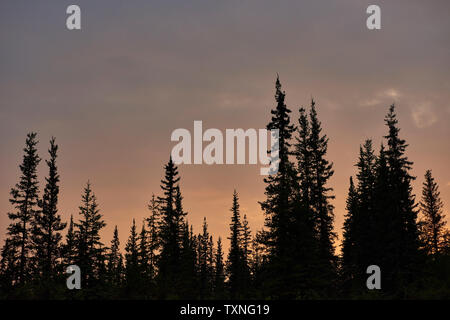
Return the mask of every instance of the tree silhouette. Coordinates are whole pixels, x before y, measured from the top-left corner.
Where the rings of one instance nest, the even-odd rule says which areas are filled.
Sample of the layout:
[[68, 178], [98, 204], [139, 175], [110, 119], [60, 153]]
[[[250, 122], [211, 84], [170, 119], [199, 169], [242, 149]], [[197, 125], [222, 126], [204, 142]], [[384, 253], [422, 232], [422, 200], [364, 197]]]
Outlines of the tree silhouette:
[[33, 223], [35, 216], [39, 211], [38, 204], [38, 192], [37, 167], [41, 159], [38, 157], [36, 146], [38, 142], [36, 139], [36, 133], [32, 132], [27, 135], [22, 163], [19, 167], [21, 172], [21, 176], [19, 182], [11, 189], [10, 193], [11, 197], [9, 201], [13, 205], [15, 212], [7, 213], [11, 222], [7, 229], [8, 243], [5, 242], [5, 246], [4, 251], [10, 259], [14, 256], [14, 260], [4, 264], [9, 268], [15, 268], [6, 270], [12, 281], [11, 285], [17, 285], [22, 286], [30, 279], [32, 270], [30, 255], [33, 249], [31, 238], [31, 228], [30, 224]]
[[443, 204], [440, 198], [440, 194], [437, 183], [435, 181], [432, 175], [431, 170], [427, 170], [425, 176], [425, 182], [423, 183], [422, 198], [420, 205], [423, 216], [422, 226], [423, 230], [423, 238], [426, 250], [428, 254], [435, 255], [441, 252], [441, 251], [444, 246], [443, 242], [444, 240], [444, 228], [446, 223], [442, 208], [443, 208]]
[[171, 158], [165, 168], [165, 176], [161, 183], [161, 188], [164, 195], [158, 198], [161, 220], [160, 218], [159, 237], [161, 248], [158, 263], [158, 283], [162, 297], [176, 297], [178, 293], [179, 283], [180, 260], [181, 246], [181, 223], [183, 214], [180, 207], [181, 197], [180, 191], [177, 184], [179, 180], [177, 168], [174, 164]]
[[96, 197], [91, 188], [90, 182], [87, 182], [86, 186], [82, 195], [82, 204], [79, 208], [80, 219], [78, 223], [75, 223], [76, 255], [75, 262], [83, 272], [81, 273], [82, 277], [82, 281], [88, 288], [92, 288], [99, 282], [104, 260], [104, 248], [100, 238], [100, 230], [107, 225], [102, 219], [102, 216], [99, 211]]
[[33, 227], [31, 236], [35, 253], [36, 269], [37, 277], [41, 278], [41, 284], [44, 290], [43, 295], [49, 297], [51, 291], [55, 284], [56, 275], [61, 273], [61, 268], [59, 268], [62, 247], [61, 242], [62, 237], [61, 232], [66, 226], [66, 223], [61, 222], [61, 217], [58, 213], [58, 207], [57, 209], [59, 190], [59, 176], [57, 172], [56, 160], [58, 147], [55, 142], [55, 138], [50, 139], [50, 147], [49, 151], [50, 159], [45, 161], [49, 169], [49, 174], [47, 178], [43, 196], [39, 203], [40, 212], [35, 213], [32, 223]]

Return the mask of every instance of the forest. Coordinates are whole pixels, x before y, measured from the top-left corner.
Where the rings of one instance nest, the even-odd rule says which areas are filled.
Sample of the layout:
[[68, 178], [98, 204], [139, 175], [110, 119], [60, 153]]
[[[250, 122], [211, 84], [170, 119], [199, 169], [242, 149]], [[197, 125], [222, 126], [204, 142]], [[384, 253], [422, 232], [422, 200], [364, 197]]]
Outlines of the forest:
[[[51, 139], [45, 163], [48, 170], [41, 191], [37, 171], [41, 159], [37, 152], [38, 137], [34, 131], [27, 135], [17, 184], [11, 188], [9, 199], [11, 207], [5, 240], [1, 248], [0, 275], [0, 299], [43, 299], [47, 300], [126, 299], [164, 300], [193, 299], [235, 300], [248, 299], [276, 300], [347, 299], [450, 299], [450, 233], [447, 229], [438, 185], [430, 170], [426, 171], [421, 195], [416, 199], [412, 187], [413, 177], [410, 173], [413, 163], [406, 155], [408, 144], [401, 136], [395, 105], [390, 106], [385, 117], [386, 134], [381, 146], [375, 147], [370, 139], [362, 142], [355, 164], [358, 173], [349, 179], [346, 212], [340, 253], [336, 254], [337, 238], [334, 223], [333, 191], [329, 184], [334, 173], [333, 164], [327, 157], [329, 139], [323, 130], [314, 99], [308, 107], [298, 109], [298, 118], [294, 119], [285, 101], [286, 95], [277, 77], [275, 88], [275, 102], [267, 129], [279, 129], [279, 171], [264, 178], [265, 194], [260, 204], [265, 220], [263, 229], [251, 232], [245, 213], [241, 213], [238, 190], [230, 195], [229, 235], [227, 239], [215, 238], [209, 233], [206, 216], [200, 234], [195, 234], [184, 207], [178, 168], [170, 158], [164, 166], [159, 193], [149, 198], [147, 219], [139, 226], [134, 219], [127, 239], [119, 239], [116, 227], [110, 244], [103, 243], [100, 234], [106, 223], [91, 183], [87, 182], [82, 191], [79, 212], [64, 222], [58, 210], [60, 183], [57, 161], [58, 147], [55, 137]], [[77, 264], [81, 271], [81, 289], [69, 290], [66, 285], [66, 267]], [[381, 269], [381, 290], [368, 290], [366, 268], [375, 264]], [[229, 250], [223, 251], [224, 240], [229, 242]], [[120, 249], [120, 241], [126, 241], [124, 253]]]

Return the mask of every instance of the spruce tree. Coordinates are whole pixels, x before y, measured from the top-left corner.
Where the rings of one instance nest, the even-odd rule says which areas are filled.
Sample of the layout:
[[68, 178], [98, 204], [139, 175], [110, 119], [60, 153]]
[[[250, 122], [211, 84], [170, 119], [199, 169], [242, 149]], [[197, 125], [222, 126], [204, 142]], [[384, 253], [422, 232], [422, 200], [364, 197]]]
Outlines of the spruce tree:
[[[39, 211], [38, 204], [38, 192], [37, 167], [41, 159], [38, 157], [36, 146], [38, 142], [36, 139], [36, 133], [32, 132], [27, 135], [26, 144], [24, 150], [23, 163], [19, 166], [21, 173], [20, 181], [11, 189], [10, 193], [11, 197], [9, 201], [13, 205], [15, 212], [7, 213], [11, 222], [7, 229], [8, 247], [7, 253], [18, 252], [15, 255], [17, 260], [12, 263], [8, 263], [8, 266], [17, 266], [17, 271], [13, 272], [7, 271], [13, 276], [11, 285], [24, 285], [30, 278], [33, 267], [30, 262], [30, 255], [33, 248], [31, 238], [31, 224]], [[10, 253], [8, 257], [12, 257]]]
[[50, 139], [50, 147], [49, 151], [50, 159], [45, 161], [49, 169], [49, 174], [46, 178], [46, 185], [44, 191], [43, 197], [39, 202], [40, 212], [35, 214], [33, 222], [32, 237], [35, 254], [37, 272], [48, 292], [52, 286], [51, 280], [55, 280], [56, 272], [60, 272], [63, 270], [57, 268], [59, 267], [62, 248], [61, 241], [62, 237], [61, 232], [66, 226], [66, 223], [61, 222], [61, 217], [58, 213], [59, 177], [57, 170], [56, 162], [58, 146], [55, 142], [55, 138]]
[[182, 234], [181, 259], [180, 282], [180, 297], [183, 299], [193, 299], [197, 298], [198, 291], [197, 284], [197, 266], [196, 262], [197, 258], [197, 246], [196, 239], [193, 234], [192, 225], [189, 229], [189, 223], [186, 221], [183, 227]]
[[181, 197], [178, 186], [179, 178], [177, 168], [170, 157], [169, 163], [165, 166], [165, 175], [163, 180], [161, 180], [161, 188], [164, 194], [158, 199], [160, 210], [160, 216], [159, 239], [161, 247], [158, 263], [158, 281], [162, 297], [175, 297], [178, 295], [179, 281], [180, 258], [181, 246], [181, 227], [180, 223], [182, 214], [177, 207]]
[[415, 178], [409, 174], [412, 163], [405, 155], [407, 145], [405, 141], [399, 137], [398, 121], [395, 111], [395, 106], [392, 104], [385, 119], [388, 129], [388, 133], [385, 137], [387, 140], [388, 148], [386, 151], [386, 159], [388, 167], [388, 175], [387, 179], [388, 183], [389, 197], [384, 200], [388, 204], [387, 212], [390, 226], [387, 230], [386, 235], [390, 239], [386, 239], [387, 246], [384, 250], [385, 275], [388, 280], [388, 288], [397, 294], [403, 296], [406, 294], [408, 284], [415, 280], [420, 272], [418, 263], [419, 259], [418, 251], [419, 243], [418, 239], [417, 214], [414, 194], [413, 196], [411, 183]]
[[334, 289], [331, 285], [335, 276], [335, 266], [334, 245], [335, 234], [333, 231], [333, 225], [334, 217], [333, 210], [334, 208], [330, 202], [335, 197], [329, 194], [333, 189], [327, 185], [334, 172], [331, 164], [326, 158], [329, 138], [322, 132], [321, 123], [318, 118], [314, 100], [312, 99], [310, 113], [310, 125], [311, 129], [308, 141], [311, 154], [312, 168], [312, 174], [311, 205], [313, 210], [318, 240], [318, 254], [317, 277], [321, 279], [322, 284], [320, 285], [323, 289], [322, 293], [326, 295], [331, 294]]
[[199, 283], [199, 298], [204, 299], [210, 297], [212, 292], [213, 267], [211, 263], [213, 259], [211, 245], [211, 239], [208, 231], [208, 227], [206, 217], [204, 217], [202, 230], [204, 231], [198, 235], [198, 261]]
[[126, 244], [125, 251], [125, 258], [126, 280], [127, 294], [130, 295], [137, 293], [139, 285], [141, 278], [138, 258], [139, 254], [138, 240], [138, 236], [136, 228], [135, 219], [133, 219], [132, 228], [131, 226], [130, 235]]
[[73, 218], [73, 215], [71, 215], [67, 234], [66, 235], [66, 240], [64, 245], [63, 246], [63, 261], [64, 267], [67, 267], [75, 263], [77, 250], [76, 246], [77, 244], [75, 234]]
[[241, 240], [243, 257], [246, 265], [248, 264], [249, 258], [251, 254], [251, 239], [252, 241], [250, 227], [249, 227], [246, 214], [244, 214], [242, 222], [242, 238]]
[[433, 178], [431, 170], [427, 170], [425, 174], [425, 180], [423, 184], [422, 196], [422, 200], [420, 203], [421, 210], [423, 218], [423, 235], [426, 252], [431, 255], [436, 255], [442, 251], [445, 231], [445, 216], [443, 212], [443, 204], [440, 195], [438, 185]]
[[369, 265], [376, 264], [376, 258], [374, 254], [377, 244], [375, 240], [379, 231], [375, 228], [375, 203], [374, 203], [376, 175], [376, 159], [372, 147], [372, 141], [368, 139], [360, 149], [359, 159], [356, 165], [358, 169], [357, 177], [358, 183], [356, 189], [351, 178], [347, 202], [347, 211], [346, 220], [344, 224], [343, 259], [343, 270], [347, 280], [352, 279], [346, 284], [352, 287], [353, 291], [359, 293], [366, 288], [364, 280], [366, 277], [366, 270]]
[[225, 297], [225, 279], [224, 268], [223, 253], [221, 237], [219, 237], [217, 243], [217, 248], [214, 259], [214, 297], [217, 299], [224, 299]]
[[77, 250], [75, 262], [83, 272], [81, 272], [82, 278], [82, 285], [88, 288], [91, 288], [97, 284], [101, 274], [100, 274], [104, 259], [104, 248], [100, 238], [100, 230], [107, 225], [103, 220], [99, 210], [96, 197], [91, 188], [90, 182], [87, 182], [86, 186], [82, 195], [82, 204], [79, 208], [80, 219], [78, 223], [75, 223], [76, 230], [75, 233], [76, 244]]
[[145, 220], [142, 226], [141, 231], [139, 235], [138, 242], [138, 257], [139, 271], [141, 278], [141, 287], [146, 290], [145, 285], [151, 281], [151, 272], [149, 253], [149, 235], [145, 227]]
[[123, 258], [120, 252], [120, 244], [117, 225], [115, 226], [113, 236], [110, 247], [108, 255], [108, 262], [107, 266], [108, 278], [110, 285], [113, 289], [117, 289], [121, 287], [122, 283], [123, 262]]
[[148, 230], [147, 234], [148, 248], [149, 277], [153, 281], [155, 278], [157, 266], [157, 253], [160, 247], [159, 236], [160, 213], [159, 212], [160, 208], [157, 199], [154, 194], [153, 194], [149, 204], [148, 203], [148, 208], [150, 212], [150, 216], [146, 219], [147, 223]]
[[236, 299], [245, 297], [249, 278], [248, 272], [243, 250], [242, 237], [242, 227], [238, 194], [237, 194], [236, 189], [233, 194], [233, 201], [231, 209], [232, 214], [230, 226], [230, 245], [227, 262], [228, 286], [231, 299]]
[[7, 297], [12, 291], [19, 270], [18, 265], [18, 256], [17, 247], [13, 246], [10, 239], [7, 238], [3, 247], [1, 251], [0, 272], [0, 295]]
[[[265, 285], [273, 296], [279, 295], [292, 282], [287, 275], [291, 274], [290, 266], [292, 266], [292, 251], [291, 247], [292, 241], [292, 226], [291, 222], [294, 209], [292, 196], [296, 187], [296, 173], [293, 165], [289, 158], [292, 151], [290, 141], [295, 130], [295, 126], [291, 124], [290, 117], [291, 110], [286, 106], [285, 99], [285, 92], [281, 90], [281, 84], [277, 76], [275, 97], [276, 103], [275, 109], [271, 110], [272, 117], [270, 122], [267, 126], [268, 130], [278, 130], [278, 172], [264, 179], [266, 186], [265, 190], [266, 200], [260, 203], [262, 209], [265, 215], [265, 225], [266, 229], [261, 235], [260, 239], [267, 248], [270, 254], [268, 273], [265, 278], [267, 279]], [[237, 255], [237, 251], [231, 255]]]
[[293, 214], [291, 220], [291, 260], [289, 263], [291, 266], [290, 275], [285, 287], [289, 297], [293, 297], [301, 299], [309, 299], [316, 296], [317, 281], [314, 275], [315, 271], [313, 266], [317, 264], [318, 240], [318, 234], [316, 226], [316, 219], [312, 199], [314, 187], [314, 168], [313, 155], [311, 145], [311, 126], [305, 109], [303, 107], [299, 109], [299, 115], [296, 142], [294, 148], [294, 152], [297, 162], [296, 170], [297, 172], [296, 183], [293, 195]]
[[359, 199], [352, 177], [350, 177], [350, 184], [346, 204], [346, 212], [343, 228], [342, 255], [342, 272], [344, 284], [344, 289], [346, 294], [353, 289], [354, 284], [361, 283], [361, 278], [359, 277], [358, 266], [358, 260], [357, 258], [359, 249], [358, 248], [359, 243], [358, 240], [358, 230], [356, 230], [358, 226], [357, 219], [358, 221]]

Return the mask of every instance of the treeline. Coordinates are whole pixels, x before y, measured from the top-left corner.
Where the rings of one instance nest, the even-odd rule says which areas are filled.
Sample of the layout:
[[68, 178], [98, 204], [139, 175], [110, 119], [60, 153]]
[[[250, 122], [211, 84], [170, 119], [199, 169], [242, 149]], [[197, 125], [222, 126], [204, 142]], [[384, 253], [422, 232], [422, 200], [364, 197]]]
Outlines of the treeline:
[[[59, 176], [56, 163], [58, 147], [54, 138], [50, 141], [45, 188], [40, 195], [37, 168], [41, 160], [37, 153], [37, 133], [27, 134], [19, 182], [11, 189], [10, 200], [13, 210], [8, 215], [10, 223], [1, 253], [0, 272], [0, 297], [4, 299], [293, 299], [450, 298], [450, 234], [446, 227], [438, 186], [430, 171], [426, 172], [421, 201], [417, 203], [412, 192], [410, 171], [412, 164], [405, 155], [407, 144], [400, 136], [394, 104], [386, 116], [387, 136], [376, 155], [371, 140], [366, 140], [360, 149], [355, 180], [350, 178], [341, 254], [335, 254], [334, 209], [330, 201], [334, 198], [329, 182], [334, 172], [332, 163], [327, 159], [328, 137], [323, 132], [313, 99], [308, 110], [300, 107], [297, 122], [291, 121], [291, 111], [285, 103], [285, 94], [277, 78], [275, 95], [276, 105], [267, 129], [279, 129], [279, 171], [266, 178], [265, 200], [260, 203], [265, 216], [264, 228], [252, 235], [246, 216], [240, 210], [238, 192], [234, 192], [230, 201], [229, 251], [223, 252], [222, 244], [225, 239], [213, 239], [205, 217], [200, 234], [195, 234], [184, 209], [178, 170], [171, 159], [165, 166], [160, 195], [150, 198], [147, 218], [138, 227], [134, 219], [123, 254], [119, 249], [120, 242], [116, 225], [109, 247], [102, 242], [99, 234], [106, 224], [99, 209], [96, 197], [89, 182], [84, 189], [78, 216], [65, 223], [58, 212]], [[81, 271], [81, 290], [69, 290], [66, 286], [66, 267], [77, 264]], [[367, 269], [372, 264], [381, 268], [381, 290], [369, 290], [366, 285]]]

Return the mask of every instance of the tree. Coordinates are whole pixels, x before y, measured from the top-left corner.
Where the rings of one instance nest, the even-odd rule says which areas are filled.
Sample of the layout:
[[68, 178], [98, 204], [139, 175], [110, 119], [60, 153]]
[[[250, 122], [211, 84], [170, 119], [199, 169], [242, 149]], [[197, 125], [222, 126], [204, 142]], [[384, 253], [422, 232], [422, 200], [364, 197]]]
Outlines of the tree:
[[[268, 130], [278, 130], [278, 171], [264, 179], [266, 186], [265, 190], [266, 200], [260, 203], [265, 216], [265, 229], [263, 235], [260, 239], [267, 248], [269, 255], [269, 265], [265, 285], [273, 296], [279, 296], [284, 290], [288, 286], [293, 282], [288, 277], [291, 273], [290, 267], [292, 260], [292, 244], [291, 219], [293, 215], [294, 208], [292, 196], [296, 187], [296, 173], [293, 165], [289, 158], [291, 151], [291, 147], [290, 140], [296, 128], [291, 124], [289, 115], [292, 111], [286, 106], [285, 99], [285, 92], [281, 90], [281, 84], [277, 76], [275, 97], [276, 103], [275, 109], [271, 110], [272, 117], [267, 127]], [[232, 254], [236, 255], [237, 251]]]
[[77, 241], [75, 234], [74, 228], [73, 215], [71, 215], [67, 234], [66, 235], [66, 239], [65, 243], [63, 247], [63, 263], [66, 267], [75, 263], [77, 251], [76, 245], [77, 245], [76, 241]]
[[217, 248], [216, 253], [214, 259], [214, 267], [215, 265], [214, 274], [214, 297], [217, 299], [224, 299], [225, 297], [225, 288], [224, 284], [225, 278], [224, 270], [223, 253], [221, 237], [219, 237], [217, 243]]
[[11, 244], [11, 240], [7, 238], [3, 247], [1, 251], [0, 272], [0, 295], [9, 293], [12, 291], [15, 279], [17, 279], [18, 267], [18, 255], [17, 248]]
[[297, 129], [298, 133], [294, 147], [294, 154], [297, 160], [296, 172], [297, 176], [293, 196], [293, 214], [290, 221], [291, 231], [291, 251], [289, 263], [291, 267], [289, 278], [285, 283], [286, 291], [290, 297], [302, 299], [310, 299], [318, 295], [317, 291], [319, 282], [316, 274], [315, 266], [318, 262], [318, 233], [316, 212], [313, 206], [313, 199], [315, 187], [314, 180], [315, 182], [313, 150], [311, 143], [311, 125], [307, 115], [306, 111], [303, 107], [299, 109], [299, 117]]
[[197, 238], [193, 234], [193, 230], [192, 225], [189, 229], [189, 224], [187, 220], [183, 226], [182, 233], [181, 260], [180, 281], [180, 297], [183, 299], [196, 299], [199, 291], [197, 279]]
[[244, 256], [242, 240], [242, 227], [240, 214], [238, 193], [237, 195], [236, 189], [233, 194], [233, 201], [231, 209], [232, 214], [230, 226], [230, 245], [227, 262], [228, 285], [231, 299], [235, 299], [245, 297], [248, 287], [249, 275], [248, 266]]
[[150, 265], [149, 250], [149, 245], [148, 241], [149, 239], [149, 235], [145, 227], [145, 220], [142, 225], [141, 231], [138, 238], [138, 263], [140, 271], [141, 281], [142, 284], [148, 284], [151, 279], [151, 273], [152, 273]]
[[156, 274], [157, 264], [157, 252], [160, 246], [159, 237], [159, 222], [160, 216], [159, 212], [160, 208], [157, 199], [153, 193], [150, 203], [148, 204], [148, 208], [150, 211], [150, 216], [146, 220], [148, 229], [147, 233], [148, 249], [149, 277], [152, 280], [154, 280]]
[[242, 237], [241, 241], [242, 247], [242, 251], [245, 263], [247, 266], [249, 259], [249, 257], [251, 253], [251, 239], [252, 241], [250, 227], [249, 227], [246, 214], [245, 213], [242, 222]]
[[61, 242], [62, 237], [61, 232], [67, 224], [62, 222], [57, 208], [59, 191], [59, 176], [57, 170], [56, 162], [58, 146], [55, 142], [55, 138], [50, 139], [50, 147], [49, 151], [50, 156], [50, 160], [46, 160], [49, 170], [49, 174], [46, 178], [46, 184], [43, 196], [39, 202], [40, 212], [35, 214], [33, 221], [32, 238], [37, 266], [37, 271], [46, 289], [46, 295], [53, 285], [50, 281], [55, 280], [56, 271], [60, 271], [57, 267], [60, 262], [61, 252], [62, 247]]
[[141, 277], [138, 258], [139, 258], [138, 235], [136, 229], [135, 219], [133, 219], [132, 228], [131, 226], [130, 235], [126, 244], [125, 250], [125, 254], [126, 282], [127, 290], [128, 294], [133, 293], [138, 291], [140, 281], [142, 280]]
[[213, 259], [212, 244], [212, 238], [210, 238], [206, 217], [204, 217], [203, 224], [202, 233], [198, 235], [198, 254], [197, 252], [198, 260], [199, 286], [199, 298], [204, 299], [211, 296], [212, 291], [213, 279], [213, 267], [212, 263]]
[[357, 258], [359, 241], [358, 243], [357, 228], [357, 224], [359, 205], [359, 198], [352, 177], [350, 177], [350, 185], [346, 202], [346, 208], [347, 212], [345, 218], [343, 229], [342, 256], [342, 264], [344, 285], [344, 289], [349, 292], [354, 282], [360, 283], [360, 277], [355, 282], [355, 278], [358, 274], [358, 262]]
[[160, 217], [159, 237], [161, 248], [158, 264], [158, 281], [162, 297], [173, 297], [177, 296], [180, 281], [179, 276], [181, 243], [181, 223], [183, 214], [179, 206], [181, 202], [181, 195], [178, 184], [179, 180], [178, 171], [171, 158], [165, 168], [165, 176], [161, 183], [161, 188], [164, 196], [158, 197], [161, 219]]
[[376, 212], [378, 224], [376, 229], [381, 230], [377, 244], [378, 248], [382, 248], [378, 258], [380, 267], [383, 271], [386, 291], [394, 295], [403, 297], [407, 294], [408, 286], [419, 278], [421, 268], [419, 262], [420, 258], [418, 248], [419, 248], [416, 206], [411, 184], [414, 179], [409, 173], [412, 163], [405, 155], [407, 145], [405, 141], [399, 137], [398, 121], [395, 111], [395, 106], [391, 105], [385, 119], [388, 130], [386, 137], [388, 146], [379, 163], [379, 174], [383, 175], [382, 180], [379, 176], [377, 179], [384, 189], [378, 190], [383, 197], [377, 196], [380, 207]]
[[96, 197], [91, 188], [90, 182], [87, 183], [82, 196], [82, 204], [79, 208], [81, 217], [78, 223], [75, 223], [76, 230], [75, 235], [77, 250], [75, 262], [83, 272], [81, 273], [82, 277], [82, 281], [85, 285], [85, 287], [90, 288], [94, 287], [100, 278], [101, 273], [100, 269], [102, 266], [104, 259], [104, 250], [103, 245], [100, 239], [100, 230], [107, 225], [102, 219], [98, 206]]
[[347, 201], [347, 213], [344, 225], [343, 258], [343, 266], [344, 276], [347, 281], [347, 285], [351, 287], [352, 291], [356, 293], [366, 289], [365, 283], [363, 279], [366, 277], [366, 270], [369, 265], [376, 264], [376, 260], [373, 255], [377, 245], [375, 241], [378, 230], [374, 228], [374, 215], [375, 205], [374, 201], [376, 173], [376, 159], [372, 147], [372, 141], [368, 139], [360, 149], [359, 159], [356, 165], [358, 169], [357, 177], [359, 182], [356, 188], [351, 177], [350, 186]]
[[117, 226], [115, 226], [113, 235], [113, 239], [111, 241], [111, 245], [109, 250], [108, 259], [107, 270], [108, 274], [108, 278], [110, 285], [114, 288], [120, 288], [122, 284], [123, 260], [122, 254], [120, 252], [120, 247], [119, 249], [120, 244]]
[[311, 154], [312, 168], [311, 206], [313, 210], [318, 242], [318, 264], [316, 270], [323, 282], [320, 286], [324, 289], [326, 295], [331, 294], [330, 289], [334, 289], [330, 285], [335, 277], [335, 260], [333, 243], [336, 236], [333, 230], [333, 224], [334, 216], [333, 211], [334, 207], [330, 204], [330, 200], [335, 198], [329, 194], [333, 189], [327, 186], [329, 180], [334, 173], [331, 163], [325, 158], [327, 151], [329, 138], [322, 132], [321, 123], [318, 119], [314, 100], [312, 99], [310, 113], [310, 135], [308, 141]]
[[10, 193], [11, 197], [9, 201], [16, 210], [7, 214], [11, 222], [7, 229], [8, 243], [8, 257], [12, 258], [11, 252], [15, 252], [17, 261], [11, 261], [6, 265], [11, 266], [17, 266], [17, 272], [9, 272], [13, 276], [11, 285], [24, 285], [30, 279], [32, 268], [30, 257], [30, 252], [32, 251], [31, 230], [30, 226], [35, 216], [39, 212], [38, 203], [38, 192], [37, 167], [41, 159], [38, 157], [36, 146], [38, 142], [36, 139], [36, 133], [32, 132], [27, 135], [26, 143], [24, 150], [23, 163], [19, 166], [21, 173], [20, 181], [11, 189]]
[[425, 182], [423, 183], [422, 200], [420, 203], [421, 210], [423, 217], [423, 236], [425, 243], [425, 248], [428, 254], [435, 255], [441, 252], [443, 245], [445, 230], [445, 216], [443, 213], [443, 204], [440, 195], [438, 185], [433, 178], [431, 170], [427, 170], [425, 176]]

